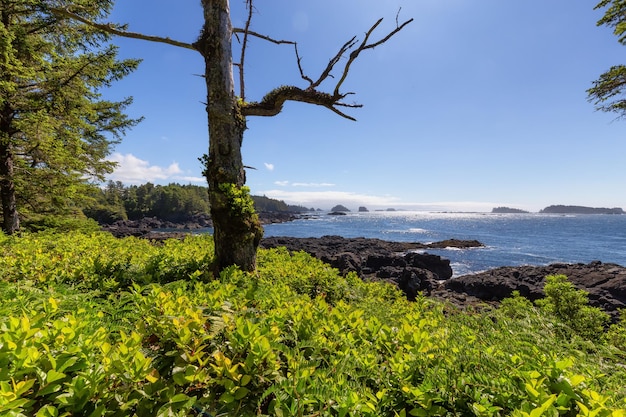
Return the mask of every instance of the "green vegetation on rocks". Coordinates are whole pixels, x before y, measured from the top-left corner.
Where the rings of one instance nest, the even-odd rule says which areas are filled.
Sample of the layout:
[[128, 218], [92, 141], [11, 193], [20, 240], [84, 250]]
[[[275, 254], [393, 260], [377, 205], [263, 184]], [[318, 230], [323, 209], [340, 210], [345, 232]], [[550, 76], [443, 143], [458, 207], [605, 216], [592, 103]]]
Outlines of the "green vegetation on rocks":
[[583, 294], [572, 288], [563, 277], [551, 278], [546, 287], [547, 299], [538, 306], [516, 295], [498, 307], [464, 312], [423, 297], [409, 303], [393, 286], [382, 283], [365, 283], [353, 274], [343, 278], [327, 265], [302, 252], [290, 254], [286, 249], [259, 250], [257, 273], [251, 274], [227, 267], [218, 278], [210, 275], [213, 252], [211, 236], [196, 236], [155, 244], [135, 238], [116, 239], [106, 233], [37, 234], [0, 237], [0, 415], [21, 416], [356, 416], [575, 416], [625, 416], [626, 412], [624, 322], [613, 325], [605, 332], [590, 331], [603, 324], [596, 311], [589, 311]]

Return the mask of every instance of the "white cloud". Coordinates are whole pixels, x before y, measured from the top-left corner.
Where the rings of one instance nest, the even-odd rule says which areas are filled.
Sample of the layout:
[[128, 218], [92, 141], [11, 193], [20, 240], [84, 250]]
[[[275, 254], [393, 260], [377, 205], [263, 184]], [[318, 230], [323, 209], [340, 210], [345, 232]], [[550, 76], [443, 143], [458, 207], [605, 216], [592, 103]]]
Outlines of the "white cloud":
[[336, 184], [330, 183], [313, 183], [295, 182], [291, 183], [290, 181], [275, 181], [274, 184], [278, 186], [285, 187], [290, 185], [293, 187], [317, 188], [328, 187], [332, 187], [336, 186]]
[[207, 181], [202, 177], [198, 177], [185, 175], [176, 161], [166, 167], [162, 167], [155, 165], [150, 165], [149, 161], [142, 160], [131, 154], [125, 154], [115, 153], [108, 159], [118, 164], [113, 173], [108, 176], [110, 180], [131, 184], [142, 184], [148, 182], [169, 182], [179, 181], [201, 183]]
[[274, 164], [268, 163], [264, 163], [265, 166], [267, 170], [272, 171], [276, 168], [275, 167]]
[[391, 203], [398, 202], [398, 199], [390, 197], [380, 197], [348, 192], [336, 191], [299, 191], [277, 190], [271, 190], [260, 193], [268, 197], [284, 201], [291, 204], [298, 204], [306, 206], [314, 206], [317, 208], [329, 208], [340, 203], [350, 208], [356, 208], [363, 205], [367, 206], [386, 207], [391, 207]]
[[333, 187], [337, 184], [329, 183], [302, 183], [296, 182], [291, 184], [293, 185], [291, 186], [298, 187], [316, 187], [314, 188], [321, 187]]
[[173, 179], [180, 182], [189, 183], [199, 183], [199, 185], [207, 185], [207, 180], [205, 177], [187, 176], [174, 176]]

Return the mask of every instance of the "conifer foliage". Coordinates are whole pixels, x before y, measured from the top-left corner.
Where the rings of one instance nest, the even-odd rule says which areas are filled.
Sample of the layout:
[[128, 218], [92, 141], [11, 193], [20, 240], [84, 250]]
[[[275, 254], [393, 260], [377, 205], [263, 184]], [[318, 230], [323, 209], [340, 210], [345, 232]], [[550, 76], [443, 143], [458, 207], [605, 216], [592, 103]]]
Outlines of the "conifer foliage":
[[[589, 100], [601, 111], [617, 113], [620, 118], [626, 116], [626, 100], [625, 96], [626, 88], [626, 65], [620, 64], [616, 64], [602, 74], [593, 84], [592, 88], [587, 90]], [[602, 0], [596, 5], [595, 9], [603, 10], [605, 15], [597, 22], [598, 26], [605, 26], [612, 29], [620, 44], [626, 45], [626, 1], [622, 0]]]
[[[115, 47], [108, 44], [109, 35], [82, 23], [57, 16], [49, 12], [48, 7], [57, 6], [58, 1], [24, 0], [1, 0], [0, 5], [0, 193], [3, 218], [2, 229], [10, 235], [19, 229], [20, 219], [37, 214], [59, 213], [70, 210], [86, 194], [92, 180], [101, 178], [113, 170], [113, 163], [104, 159], [126, 130], [138, 122], [126, 116], [123, 111], [132, 102], [130, 97], [117, 102], [102, 99], [101, 89], [130, 73], [139, 64], [138, 60], [117, 60]], [[109, 0], [81, 0], [72, 2], [85, 17], [98, 18], [108, 15], [113, 3]]]

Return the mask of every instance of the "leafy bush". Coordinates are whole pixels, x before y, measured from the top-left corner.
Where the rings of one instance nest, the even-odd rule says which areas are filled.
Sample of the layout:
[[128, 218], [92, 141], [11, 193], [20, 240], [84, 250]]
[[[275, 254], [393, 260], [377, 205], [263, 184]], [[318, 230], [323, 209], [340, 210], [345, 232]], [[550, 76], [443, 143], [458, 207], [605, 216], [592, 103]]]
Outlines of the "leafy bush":
[[353, 275], [342, 279], [337, 271], [303, 253], [291, 254], [281, 249], [259, 251], [259, 271], [252, 275], [231, 267], [213, 280], [203, 272], [211, 260], [211, 237], [197, 236], [156, 246], [136, 238], [115, 239], [103, 234], [42, 235], [0, 238], [0, 365], [0, 415], [27, 416], [181, 416], [196, 415], [229, 416], [420, 416], [435, 415], [518, 416], [565, 415], [626, 416], [623, 360], [608, 343], [586, 353], [560, 334], [559, 321], [518, 297], [504, 302], [502, 308], [473, 312], [454, 311], [424, 297], [408, 303], [392, 285], [362, 282]]
[[32, 232], [36, 232], [45, 231], [53, 233], [78, 232], [85, 233], [90, 233], [98, 231], [101, 228], [95, 220], [79, 215], [73, 216], [51, 215], [46, 215], [44, 216], [32, 216], [28, 219], [24, 221], [22, 225], [24, 230]]
[[537, 301], [537, 303], [543, 311], [554, 316], [559, 321], [565, 324], [576, 334], [588, 340], [596, 339], [599, 335], [603, 333], [605, 327], [609, 320], [609, 316], [598, 308], [589, 306], [588, 301], [588, 293], [583, 290], [579, 290], [574, 287], [565, 275], [557, 275], [553, 276], [547, 276], [544, 290], [546, 297]]

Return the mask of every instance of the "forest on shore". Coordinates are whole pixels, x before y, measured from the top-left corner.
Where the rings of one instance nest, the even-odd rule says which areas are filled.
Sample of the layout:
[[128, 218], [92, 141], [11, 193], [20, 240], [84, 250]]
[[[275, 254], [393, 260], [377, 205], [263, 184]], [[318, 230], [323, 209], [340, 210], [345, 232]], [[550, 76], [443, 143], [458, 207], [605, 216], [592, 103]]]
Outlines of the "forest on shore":
[[[82, 210], [86, 217], [95, 220], [100, 224], [110, 224], [119, 220], [137, 220], [147, 217], [155, 217], [161, 220], [179, 223], [189, 221], [198, 216], [210, 216], [210, 207], [209, 198], [206, 186], [191, 185], [184, 185], [173, 183], [166, 185], [156, 185], [149, 182], [145, 184], [127, 186], [119, 182], [110, 181], [104, 188], [94, 189], [89, 203]], [[265, 196], [252, 196], [256, 212], [290, 212], [295, 213], [313, 210], [302, 206], [290, 205], [281, 200], [272, 199]]]

